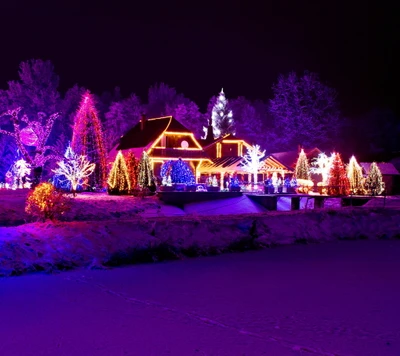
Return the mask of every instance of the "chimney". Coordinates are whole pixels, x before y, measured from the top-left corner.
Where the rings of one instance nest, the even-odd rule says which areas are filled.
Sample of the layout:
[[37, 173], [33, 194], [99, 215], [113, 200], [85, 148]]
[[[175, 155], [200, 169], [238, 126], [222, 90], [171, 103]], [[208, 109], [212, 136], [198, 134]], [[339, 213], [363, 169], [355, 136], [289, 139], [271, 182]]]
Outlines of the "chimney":
[[143, 113], [141, 115], [140, 123], [141, 131], [143, 131], [145, 127], [145, 124], [147, 120], [146, 115], [147, 114]]

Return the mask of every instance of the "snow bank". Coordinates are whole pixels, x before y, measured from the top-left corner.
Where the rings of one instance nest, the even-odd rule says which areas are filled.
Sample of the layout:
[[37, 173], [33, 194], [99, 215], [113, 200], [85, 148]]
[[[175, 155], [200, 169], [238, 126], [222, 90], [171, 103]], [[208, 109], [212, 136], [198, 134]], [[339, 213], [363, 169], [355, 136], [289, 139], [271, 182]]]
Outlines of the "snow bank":
[[323, 210], [234, 215], [206, 216], [193, 214], [189, 216], [152, 217], [148, 218], [139, 215], [136, 219], [122, 220], [45, 223], [34, 223], [11, 227], [0, 227], [0, 276], [20, 274], [24, 272], [62, 270], [77, 267], [101, 268], [105, 266], [181, 258], [185, 256], [192, 256], [216, 254], [228, 251], [243, 250], [267, 247], [272, 245], [326, 241], [338, 239], [367, 239], [400, 238], [400, 217], [399, 210], [354, 208], [346, 208], [339, 210]]

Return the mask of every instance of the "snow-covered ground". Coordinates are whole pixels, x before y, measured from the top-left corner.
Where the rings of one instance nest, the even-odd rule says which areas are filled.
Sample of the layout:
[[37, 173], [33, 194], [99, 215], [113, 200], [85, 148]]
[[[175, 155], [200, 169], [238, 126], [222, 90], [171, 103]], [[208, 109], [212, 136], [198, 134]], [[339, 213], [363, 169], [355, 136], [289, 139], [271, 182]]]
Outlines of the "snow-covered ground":
[[221, 355], [234, 356], [238, 355], [299, 356], [311, 355], [400, 356], [400, 285], [399, 281], [400, 261], [400, 240], [382, 241], [341, 241], [308, 245], [291, 245], [258, 251], [197, 258], [165, 263], [139, 265], [109, 270], [81, 270], [52, 275], [32, 274], [14, 278], [0, 278], [0, 352], [1, 356], [128, 355]]

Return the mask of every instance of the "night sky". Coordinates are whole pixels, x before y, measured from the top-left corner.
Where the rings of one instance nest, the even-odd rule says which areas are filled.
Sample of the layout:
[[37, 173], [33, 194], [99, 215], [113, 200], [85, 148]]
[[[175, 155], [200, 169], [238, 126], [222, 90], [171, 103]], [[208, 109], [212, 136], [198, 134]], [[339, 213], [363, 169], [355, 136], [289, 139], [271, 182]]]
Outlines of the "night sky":
[[60, 78], [62, 91], [77, 83], [97, 93], [120, 86], [124, 97], [134, 91], [145, 100], [148, 87], [156, 82], [165, 82], [199, 104], [203, 112], [210, 97], [223, 87], [229, 99], [242, 95], [250, 99], [268, 100], [271, 96], [271, 87], [279, 74], [294, 70], [300, 72], [306, 69], [320, 74], [322, 80], [338, 90], [342, 110], [347, 115], [358, 115], [380, 105], [398, 111], [399, 58], [395, 51], [399, 44], [398, 14], [394, 9], [368, 5], [365, 1], [334, 2], [314, 1], [287, 1], [262, 2], [246, 1], [216, 2], [208, 7], [200, 1], [177, 4], [170, 1], [149, 1], [140, 6], [126, 5], [107, 5], [100, 1], [84, 7], [77, 1], [69, 1], [67, 5], [53, 4], [41, 5], [36, 3], [22, 6], [21, 2], [2, 6], [0, 88], [6, 89], [8, 80], [17, 79], [19, 62], [33, 58], [51, 59]]

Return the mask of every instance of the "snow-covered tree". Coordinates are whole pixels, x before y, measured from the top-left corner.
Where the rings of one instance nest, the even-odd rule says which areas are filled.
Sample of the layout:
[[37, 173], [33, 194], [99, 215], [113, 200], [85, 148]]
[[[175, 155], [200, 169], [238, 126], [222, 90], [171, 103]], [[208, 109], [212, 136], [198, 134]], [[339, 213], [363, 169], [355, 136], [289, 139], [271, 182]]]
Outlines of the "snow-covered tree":
[[107, 181], [108, 185], [108, 194], [114, 194], [118, 195], [123, 194], [127, 194], [131, 188], [130, 184], [130, 180], [126, 163], [123, 154], [119, 151], [114, 162]]
[[304, 149], [301, 149], [296, 165], [295, 169], [294, 176], [297, 180], [301, 179], [302, 180], [310, 180], [310, 169], [307, 157], [304, 151]]
[[74, 195], [75, 195], [77, 191], [78, 185], [83, 185], [90, 175], [94, 172], [95, 168], [95, 164], [88, 161], [87, 157], [83, 155], [79, 155], [70, 150], [68, 153], [68, 157], [61, 161], [57, 162], [58, 167], [52, 171], [59, 177], [64, 177], [64, 180], [68, 182]]
[[350, 188], [350, 193], [353, 194], [364, 194], [363, 179], [362, 169], [361, 167], [354, 156], [352, 156], [347, 167], [347, 175], [349, 180]]
[[[223, 89], [222, 88], [216, 100], [212, 110], [211, 116], [214, 138], [218, 138], [226, 135], [230, 133], [235, 134], [235, 125], [232, 110], [230, 110], [229, 103], [225, 96]], [[207, 133], [207, 128], [205, 127], [202, 129]]]
[[259, 145], [255, 145], [247, 149], [247, 154], [243, 156], [243, 162], [244, 160], [243, 169], [246, 171], [252, 174], [253, 174], [254, 179], [254, 183], [257, 183], [258, 179], [258, 172], [262, 169], [264, 165], [264, 161], [260, 161], [265, 155], [266, 150], [262, 151], [261, 151]]
[[72, 140], [71, 144], [72, 150], [81, 156], [87, 156], [88, 160], [96, 164], [96, 167], [93, 175], [91, 175], [88, 183], [90, 187], [102, 188], [106, 186], [107, 173], [106, 154], [103, 138], [102, 126], [96, 109], [93, 96], [87, 91], [83, 96], [74, 120], [74, 124]]
[[270, 102], [270, 110], [275, 118], [275, 126], [276, 134], [285, 140], [285, 147], [289, 149], [294, 146], [300, 145], [309, 147], [316, 146], [325, 146], [333, 143], [338, 136], [342, 120], [336, 99], [337, 95], [335, 90], [322, 83], [319, 79], [318, 75], [314, 73], [306, 72], [299, 78], [294, 71], [286, 76], [281, 75], [273, 88], [274, 97]]
[[380, 170], [376, 162], [372, 162], [365, 183], [366, 188], [370, 194], [374, 195], [378, 195], [382, 193], [384, 191], [385, 187], [384, 183], [382, 179], [382, 175]]
[[350, 185], [349, 180], [347, 176], [345, 167], [343, 162], [339, 153], [334, 153], [332, 162], [331, 167], [329, 172], [328, 185], [328, 193], [331, 195], [348, 195], [350, 190]]

